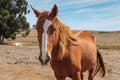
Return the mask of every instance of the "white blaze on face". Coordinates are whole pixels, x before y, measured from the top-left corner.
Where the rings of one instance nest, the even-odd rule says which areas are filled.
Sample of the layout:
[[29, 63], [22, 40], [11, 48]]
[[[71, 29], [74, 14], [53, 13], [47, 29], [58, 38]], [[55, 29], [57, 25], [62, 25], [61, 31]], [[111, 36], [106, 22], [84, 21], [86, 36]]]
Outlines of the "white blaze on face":
[[49, 27], [51, 23], [51, 21], [47, 19], [46, 19], [44, 24], [43, 27], [44, 31], [42, 35], [42, 59], [45, 64], [47, 50], [47, 39], [48, 37], [47, 32]]

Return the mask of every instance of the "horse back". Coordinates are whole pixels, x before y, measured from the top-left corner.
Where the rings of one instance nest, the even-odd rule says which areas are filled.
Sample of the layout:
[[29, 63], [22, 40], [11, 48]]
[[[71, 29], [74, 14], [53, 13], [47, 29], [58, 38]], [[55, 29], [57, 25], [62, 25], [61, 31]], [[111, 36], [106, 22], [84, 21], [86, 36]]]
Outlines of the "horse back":
[[96, 44], [96, 40], [94, 35], [90, 32], [86, 31], [79, 31], [74, 34], [74, 35], [79, 37], [80, 38], [85, 39], [85, 40], [93, 42], [95, 44]]

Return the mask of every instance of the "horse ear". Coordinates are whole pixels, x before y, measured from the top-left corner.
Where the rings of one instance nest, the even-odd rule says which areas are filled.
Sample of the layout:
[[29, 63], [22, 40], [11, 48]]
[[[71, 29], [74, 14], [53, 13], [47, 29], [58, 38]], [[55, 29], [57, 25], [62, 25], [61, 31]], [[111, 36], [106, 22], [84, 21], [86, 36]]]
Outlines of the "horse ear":
[[56, 4], [55, 4], [51, 11], [51, 15], [52, 17], [56, 17], [58, 13], [58, 8]]
[[39, 11], [35, 9], [31, 6], [31, 7], [34, 12], [37, 18], [39, 16], [40, 12]]

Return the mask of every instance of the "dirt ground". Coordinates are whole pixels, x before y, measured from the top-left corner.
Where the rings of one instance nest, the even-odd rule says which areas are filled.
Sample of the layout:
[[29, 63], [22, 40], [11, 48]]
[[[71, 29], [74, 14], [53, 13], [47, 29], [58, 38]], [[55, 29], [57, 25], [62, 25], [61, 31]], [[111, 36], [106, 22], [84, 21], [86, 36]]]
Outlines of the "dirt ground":
[[[38, 59], [39, 51], [37, 40], [36, 32], [32, 32], [29, 37], [25, 38], [20, 38], [22, 37], [18, 36], [17, 40], [13, 41], [7, 41], [9, 44], [7, 45], [0, 45], [0, 80], [56, 80], [53, 73], [53, 70], [52, 70], [50, 65], [43, 66], [40, 64]], [[106, 74], [105, 78], [102, 78], [97, 75], [94, 80], [120, 80], [120, 50], [106, 49], [100, 49], [101, 52], [105, 63], [106, 70]], [[116, 37], [117, 41], [113, 40], [107, 41], [105, 41], [109, 39], [107, 38], [101, 38], [99, 37], [103, 37], [109, 34], [110, 33], [104, 33], [100, 34], [95, 34], [97, 38], [98, 44], [111, 45], [120, 45], [120, 36], [119, 38], [120, 34], [118, 35], [117, 33], [113, 34], [111, 34], [113, 37], [111, 39], [114, 37]], [[13, 42], [20, 42], [24, 44], [23, 46], [15, 46], [9, 45]], [[87, 80], [87, 73], [85, 73], [84, 80]], [[68, 78], [67, 78], [66, 80], [72, 80]], [[117, 34], [117, 38], [116, 36], [113, 36]], [[116, 42], [118, 43], [115, 43]]]

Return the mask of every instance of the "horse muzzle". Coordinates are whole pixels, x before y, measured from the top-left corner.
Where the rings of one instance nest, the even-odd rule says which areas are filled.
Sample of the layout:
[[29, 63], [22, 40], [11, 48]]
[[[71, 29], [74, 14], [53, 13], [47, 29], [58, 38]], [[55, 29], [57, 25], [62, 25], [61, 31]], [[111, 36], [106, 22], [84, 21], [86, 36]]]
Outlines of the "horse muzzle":
[[42, 54], [40, 54], [39, 58], [39, 62], [40, 61], [42, 65], [46, 65], [50, 60], [50, 58], [47, 54], [45, 59], [46, 60], [42, 59]]

